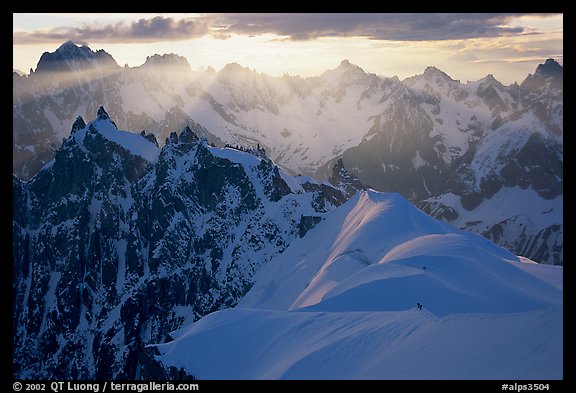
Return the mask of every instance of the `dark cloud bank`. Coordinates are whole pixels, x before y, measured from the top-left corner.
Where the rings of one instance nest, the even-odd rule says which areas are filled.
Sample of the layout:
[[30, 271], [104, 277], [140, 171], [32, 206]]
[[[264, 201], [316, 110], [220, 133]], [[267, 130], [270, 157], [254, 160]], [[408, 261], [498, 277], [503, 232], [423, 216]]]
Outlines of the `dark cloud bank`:
[[[160, 42], [186, 40], [211, 34], [215, 37], [224, 39], [233, 34], [256, 35], [270, 33], [288, 37], [293, 40], [308, 40], [323, 37], [359, 36], [376, 40], [415, 41], [463, 39], [510, 35], [523, 33], [523, 27], [504, 27], [513, 18], [524, 14], [480, 13], [404, 13], [382, 14], [375, 13], [295, 14], [263, 14], [209, 14], [194, 18], [190, 17], [178, 18], [158, 16], [129, 23], [122, 22], [103, 26], [97, 25], [85, 25], [81, 27], [59, 27], [49, 30], [14, 33], [14, 44], [25, 44], [49, 42], [60, 42], [71, 40], [82, 42], [112, 42], [131, 43]], [[537, 14], [545, 18], [553, 14]]]

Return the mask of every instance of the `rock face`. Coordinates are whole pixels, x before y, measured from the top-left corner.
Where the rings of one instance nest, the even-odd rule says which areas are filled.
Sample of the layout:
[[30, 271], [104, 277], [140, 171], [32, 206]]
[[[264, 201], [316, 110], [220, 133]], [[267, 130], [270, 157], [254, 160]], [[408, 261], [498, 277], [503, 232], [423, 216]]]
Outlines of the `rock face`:
[[[306, 193], [303, 187], [314, 183], [313, 179], [299, 180], [283, 173], [264, 155], [228, 148], [214, 148], [187, 126], [181, 133], [172, 133], [162, 149], [145, 131], [141, 134], [119, 130], [101, 106], [96, 119], [86, 124], [82, 118], [77, 119], [70, 134], [49, 164], [28, 182], [13, 178], [14, 322], [14, 377], [18, 379], [127, 379], [169, 377], [153, 360], [152, 354], [144, 348], [148, 343], [169, 341], [169, 332], [210, 312], [235, 305], [252, 285], [254, 276], [260, 267], [322, 219], [323, 214], [334, 206], [320, 188]], [[330, 188], [338, 200], [345, 200], [340, 189]]]
[[[563, 264], [563, 127], [562, 122], [563, 108], [562, 67], [550, 59], [538, 67], [534, 75], [529, 75], [520, 86], [516, 85], [506, 88], [489, 79], [484, 80], [478, 88], [479, 95], [493, 98], [488, 101], [498, 115], [496, 123], [484, 137], [473, 144], [466, 153], [452, 163], [445, 178], [442, 191], [419, 201], [418, 205], [428, 213], [445, 219], [454, 225], [471, 230], [482, 235], [520, 255], [525, 255], [537, 261], [558, 264]], [[504, 97], [508, 104], [501, 100], [497, 103], [495, 97]]]
[[366, 190], [367, 188], [356, 176], [351, 173], [345, 168], [342, 160], [341, 159], [337, 161], [332, 170], [332, 174], [329, 179], [329, 182], [334, 186], [344, 191], [344, 194], [348, 200], [350, 198], [359, 190]]
[[[20, 179], [29, 179], [54, 156], [69, 125], [79, 116], [92, 116], [103, 103], [121, 128], [133, 130], [146, 130], [157, 136], [161, 146], [174, 130], [200, 122], [204, 127], [193, 131], [217, 146], [232, 145], [261, 146], [274, 162], [290, 172], [327, 179], [339, 159], [363, 183], [377, 190], [400, 192], [412, 202], [440, 218], [456, 217], [450, 223], [483, 234], [514, 252], [544, 263], [562, 264], [563, 110], [563, 67], [549, 58], [521, 83], [505, 86], [489, 75], [477, 81], [461, 83], [435, 67], [428, 67], [422, 74], [401, 80], [368, 73], [347, 61], [317, 77], [303, 78], [296, 76], [271, 77], [233, 63], [220, 70], [192, 71], [185, 58], [172, 54], [150, 56], [141, 67], [119, 67], [108, 54], [67, 42], [54, 53], [44, 53], [36, 70], [26, 77], [13, 72], [14, 171]], [[517, 198], [528, 199], [535, 191], [534, 206], [487, 219], [483, 211], [494, 209], [494, 197], [517, 192], [517, 187], [527, 194]]]

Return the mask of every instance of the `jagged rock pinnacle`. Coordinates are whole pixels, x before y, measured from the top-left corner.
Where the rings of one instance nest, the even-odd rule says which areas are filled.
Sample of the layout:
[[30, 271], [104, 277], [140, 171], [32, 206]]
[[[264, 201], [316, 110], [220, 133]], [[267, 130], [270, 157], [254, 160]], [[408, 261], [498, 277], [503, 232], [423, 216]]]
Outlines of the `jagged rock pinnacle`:
[[100, 106], [97, 112], [97, 119], [102, 120], [108, 120], [113, 124], [116, 129], [118, 129], [118, 128], [114, 121], [112, 121], [112, 120], [106, 111], [103, 106]]
[[78, 116], [73, 124], [72, 128], [71, 133], [72, 134], [86, 127], [86, 124], [82, 116]]
[[110, 118], [108, 114], [103, 107], [104, 106], [100, 106], [97, 112], [97, 118], [101, 120], [105, 120]]

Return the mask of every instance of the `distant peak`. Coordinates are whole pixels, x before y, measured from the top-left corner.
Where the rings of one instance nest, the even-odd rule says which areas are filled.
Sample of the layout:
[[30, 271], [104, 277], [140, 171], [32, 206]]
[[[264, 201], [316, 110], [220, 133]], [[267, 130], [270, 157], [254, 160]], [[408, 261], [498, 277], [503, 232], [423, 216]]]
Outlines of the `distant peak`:
[[86, 127], [86, 124], [82, 116], [78, 116], [73, 124], [72, 128], [71, 133], [72, 134]]
[[65, 42], [56, 50], [60, 50], [76, 47], [78, 46], [71, 40], [69, 40]]
[[92, 51], [89, 47], [84, 44], [78, 45], [71, 40], [69, 40], [65, 42], [55, 51], [55, 53], [64, 54], [71, 54], [84, 53], [88, 54], [92, 52]]
[[97, 112], [97, 119], [100, 120], [106, 120], [110, 122], [117, 130], [118, 128], [113, 120], [111, 120], [110, 117], [106, 111], [103, 106], [100, 106]]
[[226, 73], [234, 73], [241, 72], [250, 71], [250, 68], [246, 68], [235, 62], [233, 62], [225, 65], [222, 71]]
[[64, 42], [55, 52], [44, 52], [41, 57], [36, 68], [36, 72], [52, 72], [56, 71], [63, 72], [74, 71], [104, 67], [119, 67], [112, 56], [103, 50], [93, 51], [86, 45], [79, 46], [71, 40]]
[[173, 53], [160, 55], [156, 54], [152, 56], [147, 56], [145, 63], [142, 66], [146, 68], [151, 67], [157, 68], [158, 67], [167, 67], [171, 68], [174, 67], [181, 68], [184, 70], [192, 70], [186, 58], [182, 56], [177, 55]]
[[190, 143], [197, 142], [199, 139], [196, 133], [187, 125], [186, 126], [182, 131], [179, 138], [181, 142]]
[[342, 60], [338, 68], [338, 69], [347, 70], [353, 70], [357, 71], [359, 70], [363, 72], [362, 68], [352, 63], [347, 59], [343, 60]]
[[446, 73], [439, 69], [433, 66], [428, 66], [425, 70], [423, 74], [425, 77], [438, 76], [442, 76], [440, 77], [451, 79]]
[[561, 65], [553, 59], [549, 57], [544, 64], [539, 64], [536, 69], [535, 74], [541, 77], [545, 78], [558, 76], [563, 75], [563, 69]]
[[105, 110], [103, 106], [100, 106], [97, 112], [97, 118], [101, 120], [106, 120], [110, 119], [109, 115], [108, 114]]
[[429, 82], [436, 83], [447, 83], [450, 85], [455, 82], [459, 84], [459, 81], [452, 79], [448, 74], [441, 70], [433, 66], [428, 66], [422, 75], [423, 78]]
[[501, 85], [501, 83], [492, 75], [494, 74], [489, 74], [480, 80], [483, 85]]
[[534, 74], [529, 74], [520, 86], [532, 90], [541, 88], [547, 86], [550, 88], [563, 88], [563, 67], [553, 59], [549, 58], [542, 64], [538, 65]]
[[332, 170], [332, 174], [328, 180], [334, 187], [339, 188], [343, 192], [347, 199], [352, 197], [358, 190], [366, 190], [367, 188], [357, 177], [346, 169], [342, 158], [339, 158], [335, 164]]
[[350, 61], [346, 59], [341, 61], [340, 65], [335, 69], [326, 71], [325, 74], [328, 75], [333, 75], [342, 76], [346, 75], [348, 77], [360, 77], [366, 74], [364, 70], [360, 67], [350, 62]]

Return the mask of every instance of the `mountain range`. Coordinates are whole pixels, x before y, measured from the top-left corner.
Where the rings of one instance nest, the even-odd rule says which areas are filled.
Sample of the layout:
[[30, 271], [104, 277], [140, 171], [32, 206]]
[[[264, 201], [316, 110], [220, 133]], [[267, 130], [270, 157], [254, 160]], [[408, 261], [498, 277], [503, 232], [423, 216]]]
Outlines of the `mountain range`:
[[139, 67], [120, 67], [108, 53], [67, 42], [54, 52], [42, 54], [36, 69], [27, 75], [13, 74], [13, 96], [14, 174], [22, 180], [31, 178], [54, 157], [69, 127], [78, 116], [91, 117], [102, 104], [121, 128], [154, 133], [162, 147], [171, 133], [192, 124], [198, 124], [198, 134], [216, 146], [259, 146], [278, 165], [289, 173], [313, 176], [320, 181], [329, 177], [333, 166], [339, 161], [364, 184], [381, 191], [399, 192], [432, 216], [482, 235], [520, 255], [545, 263], [563, 264], [563, 68], [555, 61], [549, 58], [521, 83], [503, 86], [491, 74], [477, 81], [461, 83], [434, 67], [429, 67], [421, 74], [403, 80], [368, 73], [345, 59], [339, 66], [316, 77], [304, 78], [293, 76], [272, 77], [232, 63], [217, 72], [213, 68], [193, 71], [185, 58], [174, 54], [152, 55]]
[[13, 176], [13, 367], [15, 379], [221, 379], [494, 379], [561, 379], [563, 375], [563, 302], [562, 267], [541, 265], [513, 254], [485, 238], [430, 217], [398, 193], [386, 193], [367, 188], [338, 160], [328, 181], [318, 181], [309, 176], [291, 176], [273, 162], [262, 147], [216, 147], [199, 135], [208, 132], [195, 122], [168, 136], [161, 148], [153, 133], [123, 131], [101, 106], [91, 122], [78, 117], [53, 159], [28, 181]]
[[152, 134], [119, 130], [104, 108], [100, 107], [94, 120], [87, 123], [80, 116], [76, 119], [69, 135], [50, 162], [28, 182], [13, 176], [13, 218], [14, 374], [19, 379], [104, 379], [167, 378], [144, 348], [145, 344], [162, 342], [187, 319], [194, 320], [213, 311], [235, 305], [251, 286], [256, 272], [273, 257], [282, 252], [295, 238], [302, 237], [332, 209], [342, 204], [357, 180], [342, 167], [331, 177], [337, 185], [316, 182], [311, 177], [291, 177], [277, 168], [262, 150], [215, 148], [197, 134], [203, 131], [197, 124], [172, 133], [161, 149]]

